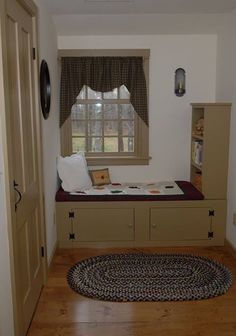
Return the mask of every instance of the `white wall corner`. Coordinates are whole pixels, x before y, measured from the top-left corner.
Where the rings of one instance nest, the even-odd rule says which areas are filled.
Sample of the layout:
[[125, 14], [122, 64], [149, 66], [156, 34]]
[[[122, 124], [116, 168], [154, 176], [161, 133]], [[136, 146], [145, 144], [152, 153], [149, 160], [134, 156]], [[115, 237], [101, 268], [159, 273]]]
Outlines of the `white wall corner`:
[[221, 26], [218, 38], [217, 65], [217, 86], [216, 95], [217, 101], [226, 101], [232, 103], [231, 118], [230, 137], [229, 160], [228, 183], [228, 198], [227, 223], [226, 236], [230, 243], [236, 248], [236, 227], [233, 223], [233, 215], [236, 211], [236, 42], [235, 38], [236, 32], [236, 10], [229, 14]]

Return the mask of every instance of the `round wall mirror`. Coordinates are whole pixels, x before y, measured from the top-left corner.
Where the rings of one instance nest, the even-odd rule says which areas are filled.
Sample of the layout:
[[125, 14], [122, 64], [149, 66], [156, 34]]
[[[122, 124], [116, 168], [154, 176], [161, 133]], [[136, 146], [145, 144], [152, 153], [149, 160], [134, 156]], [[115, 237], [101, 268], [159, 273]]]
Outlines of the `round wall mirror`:
[[49, 115], [50, 110], [51, 96], [51, 88], [49, 71], [47, 63], [44, 59], [41, 63], [40, 70], [40, 96], [42, 112], [45, 120], [46, 119], [47, 119]]

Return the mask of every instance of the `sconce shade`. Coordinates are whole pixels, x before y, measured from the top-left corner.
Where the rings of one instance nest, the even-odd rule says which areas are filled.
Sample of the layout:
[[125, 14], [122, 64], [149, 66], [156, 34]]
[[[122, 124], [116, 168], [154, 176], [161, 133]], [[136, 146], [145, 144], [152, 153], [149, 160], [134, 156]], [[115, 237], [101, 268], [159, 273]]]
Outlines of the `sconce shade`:
[[178, 68], [175, 72], [175, 92], [176, 96], [181, 97], [186, 93], [186, 85], [185, 70], [182, 68]]

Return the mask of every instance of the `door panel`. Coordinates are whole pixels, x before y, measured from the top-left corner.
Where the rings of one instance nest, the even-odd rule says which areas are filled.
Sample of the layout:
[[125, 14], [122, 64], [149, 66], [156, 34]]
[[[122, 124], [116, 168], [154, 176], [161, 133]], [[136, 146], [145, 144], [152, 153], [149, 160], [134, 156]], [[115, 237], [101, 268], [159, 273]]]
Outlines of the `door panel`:
[[208, 232], [211, 231], [211, 217], [209, 217], [209, 210], [211, 209], [205, 208], [159, 208], [157, 209], [151, 209], [150, 226], [150, 239], [156, 241], [162, 240], [160, 241], [197, 240], [208, 240]]
[[[11, 113], [11, 127], [13, 131], [11, 137], [18, 139], [18, 147], [12, 146], [12, 155], [11, 155], [13, 167], [16, 167], [16, 165], [23, 166], [23, 160], [22, 162], [23, 152], [23, 146], [20, 135], [20, 130], [19, 125], [22, 125], [21, 118], [21, 101], [19, 85], [19, 54], [17, 46], [18, 44], [18, 37], [17, 24], [13, 18], [9, 17], [7, 19], [8, 45], [8, 61], [10, 66], [8, 67], [9, 73], [9, 78], [10, 95], [11, 109], [15, 108], [15, 112], [14, 117]], [[24, 187], [25, 183], [23, 173], [21, 169], [15, 171], [15, 177], [19, 184]]]
[[18, 261], [19, 259], [19, 266], [21, 270], [20, 275], [21, 292], [23, 303], [25, 302], [29, 293], [30, 283], [30, 276], [28, 266], [28, 262], [24, 262], [28, 259], [29, 252], [28, 254], [28, 248], [29, 244], [28, 243], [29, 239], [28, 234], [28, 228], [29, 224], [26, 220], [18, 230], [18, 246], [19, 246], [18, 250], [19, 256]]
[[134, 209], [75, 209], [75, 217], [73, 221], [73, 231], [75, 234], [75, 241], [115, 241], [130, 241], [134, 240]]
[[40, 250], [39, 249], [35, 249], [34, 246], [40, 246], [40, 235], [38, 230], [39, 226], [38, 220], [39, 218], [38, 209], [37, 207], [32, 215], [32, 223], [35, 223], [35, 225], [30, 225], [29, 228], [29, 236], [31, 237], [30, 242], [29, 242], [31, 246], [30, 251], [31, 249], [30, 258], [30, 264], [32, 265], [31, 269], [31, 273], [30, 275], [31, 281], [35, 279], [36, 278], [40, 268], [41, 262]]
[[[10, 117], [11, 121], [11, 141], [12, 145], [11, 154], [11, 160], [13, 168], [13, 178], [22, 197], [16, 208], [13, 238], [15, 250], [15, 268], [18, 304], [19, 311], [21, 319], [23, 332], [22, 335], [26, 334], [29, 325], [43, 284], [43, 267], [41, 255], [40, 212], [40, 204], [38, 176], [37, 145], [35, 140], [36, 130], [36, 122], [34, 88], [34, 75], [33, 71], [34, 67], [32, 55], [33, 45], [33, 22], [32, 18], [18, 2], [17, 0], [7, 0], [7, 43], [8, 65]], [[20, 199], [17, 191], [12, 202], [16, 203]]]
[[35, 182], [36, 175], [35, 168], [35, 158], [36, 160], [34, 149], [34, 137], [32, 133], [34, 129], [32, 114], [33, 107], [32, 100], [32, 88], [31, 90], [32, 82], [31, 78], [32, 58], [32, 44], [30, 38], [30, 34], [23, 29], [20, 32], [20, 40], [22, 44], [21, 61], [21, 68], [23, 81], [21, 87], [22, 95], [22, 130], [24, 149], [24, 166], [23, 166], [26, 183], [26, 189], [31, 183]]

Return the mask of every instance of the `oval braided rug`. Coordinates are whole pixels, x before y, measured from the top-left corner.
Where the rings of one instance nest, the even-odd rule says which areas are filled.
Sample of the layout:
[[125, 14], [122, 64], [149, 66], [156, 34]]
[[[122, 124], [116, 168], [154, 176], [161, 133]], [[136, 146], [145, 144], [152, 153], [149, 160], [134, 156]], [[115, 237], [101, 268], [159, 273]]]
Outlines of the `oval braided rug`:
[[67, 277], [69, 286], [75, 291], [83, 295], [93, 298], [110, 301], [171, 301], [194, 300], [205, 299], [224, 294], [228, 290], [232, 283], [232, 274], [225, 266], [217, 262], [207, 258], [198, 256], [181, 254], [149, 254], [137, 253], [135, 254], [114, 254], [98, 256], [83, 260], [74, 265], [69, 271]]

